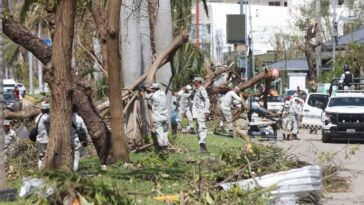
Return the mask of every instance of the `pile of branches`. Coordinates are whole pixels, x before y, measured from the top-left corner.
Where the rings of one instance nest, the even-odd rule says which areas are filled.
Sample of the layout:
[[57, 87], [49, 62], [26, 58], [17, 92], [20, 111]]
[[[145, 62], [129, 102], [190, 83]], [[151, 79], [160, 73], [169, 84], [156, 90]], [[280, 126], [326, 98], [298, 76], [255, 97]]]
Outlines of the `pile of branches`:
[[36, 144], [32, 142], [29, 140], [22, 140], [18, 139], [12, 147], [12, 151], [10, 153], [7, 157], [6, 162], [6, 168], [7, 178], [10, 179], [17, 179], [22, 176], [26, 174], [24, 170], [31, 169], [37, 167], [38, 155]]

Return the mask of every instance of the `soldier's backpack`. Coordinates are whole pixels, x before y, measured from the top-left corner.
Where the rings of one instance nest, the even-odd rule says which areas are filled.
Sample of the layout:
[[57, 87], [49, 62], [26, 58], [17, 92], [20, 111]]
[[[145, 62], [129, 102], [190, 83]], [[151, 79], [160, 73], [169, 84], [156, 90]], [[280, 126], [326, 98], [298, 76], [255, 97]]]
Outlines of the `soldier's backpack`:
[[344, 84], [346, 85], [350, 85], [353, 81], [353, 77], [352, 73], [348, 72], [345, 72]]
[[81, 128], [78, 128], [74, 122], [72, 120], [72, 126], [75, 130], [76, 129], [77, 134], [80, 141], [83, 146], [87, 146], [88, 144], [87, 135], [85, 131]]

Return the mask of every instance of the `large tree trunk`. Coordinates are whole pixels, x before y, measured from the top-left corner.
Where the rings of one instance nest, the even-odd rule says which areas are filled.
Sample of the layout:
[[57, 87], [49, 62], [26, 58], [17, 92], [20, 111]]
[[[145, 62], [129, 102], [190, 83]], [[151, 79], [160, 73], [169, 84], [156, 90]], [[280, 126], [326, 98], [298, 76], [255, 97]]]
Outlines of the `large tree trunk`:
[[[90, 94], [86, 92], [82, 86], [76, 86], [75, 89], [74, 96], [75, 102], [78, 106], [80, 108], [79, 113], [84, 120], [96, 149], [100, 159], [103, 164], [110, 164], [116, 161], [111, 155], [111, 150], [109, 148], [111, 132], [107, 129], [105, 123], [101, 117], [99, 116], [97, 111], [91, 100]], [[38, 39], [37, 36], [31, 34], [17, 22], [12, 19], [12, 17], [7, 17], [3, 23], [4, 27], [4, 33], [12, 40], [16, 43], [22, 46], [31, 52], [44, 64], [50, 63], [52, 52], [51, 48], [43, 44], [41, 39]], [[101, 43], [105, 51], [105, 56], [103, 56], [103, 62], [106, 58], [106, 45], [106, 41], [104, 37], [105, 27], [104, 23], [101, 23], [99, 29], [101, 34]], [[103, 20], [105, 16], [102, 10], [94, 8], [92, 11], [97, 11], [101, 13], [92, 12], [93, 16], [100, 22], [104, 22]], [[89, 100], [83, 100], [89, 95]], [[103, 65], [104, 69], [106, 65], [105, 62]], [[21, 117], [27, 117], [26, 115]]]
[[[0, 112], [0, 189], [1, 189], [5, 188], [6, 184], [6, 176], [5, 161], [4, 144], [5, 138], [5, 134], [3, 126], [4, 116], [3, 112]], [[3, 55], [3, 35], [0, 35], [0, 111], [2, 111], [4, 106], [3, 89], [3, 82], [4, 76]], [[0, 14], [0, 34], [4, 33], [3, 32], [3, 27], [2, 20], [3, 14], [2, 10], [1, 8]], [[2, 0], [0, 0], [0, 4], [2, 9]]]
[[99, 114], [95, 107], [92, 103], [91, 94], [91, 87], [84, 85], [79, 81], [75, 82], [76, 86], [73, 95], [74, 104], [81, 105], [83, 106], [79, 106], [79, 113], [81, 117], [83, 117], [85, 123], [87, 127], [93, 143], [95, 147], [100, 160], [102, 164], [108, 165], [116, 162], [116, 159], [112, 157], [111, 150], [111, 132], [102, 118]]
[[45, 73], [45, 79], [49, 85], [51, 90], [51, 100], [50, 124], [49, 141], [43, 169], [55, 169], [68, 172], [71, 171], [71, 132], [72, 94], [72, 70], [71, 66], [73, 37], [74, 31], [74, 24], [76, 13], [76, 1], [70, 0], [62, 0], [58, 2], [56, 13], [56, 27], [54, 35], [51, 63], [46, 66]]
[[[136, 9], [141, 4], [139, 3], [145, 4], [146, 1], [140, 2], [140, 0], [124, 0], [121, 9], [120, 19], [121, 29], [121, 37], [122, 59], [122, 64], [123, 86], [128, 87], [133, 82], [141, 75], [143, 74], [142, 53], [140, 27], [140, 22], [142, 17], [140, 12], [144, 8]], [[143, 123], [137, 123], [138, 116], [142, 116], [142, 111], [138, 109], [136, 113], [133, 109], [139, 107], [140, 100], [133, 100], [131, 104], [127, 109], [125, 113], [125, 132], [128, 139], [128, 146], [130, 150], [139, 147], [143, 145], [143, 139], [140, 125]], [[150, 58], [152, 56], [146, 56]]]
[[[41, 39], [37, 38], [37, 36], [32, 34], [23, 27], [11, 17], [6, 17], [8, 18], [4, 18], [3, 27], [4, 25], [4, 33], [14, 42], [20, 45], [26, 49], [34, 54], [43, 64], [47, 64], [50, 60], [52, 55], [51, 48], [44, 44], [43, 43]], [[38, 48], [36, 49], [33, 48]]]
[[111, 122], [112, 136], [111, 140], [112, 142], [112, 154], [115, 160], [121, 159], [125, 161], [129, 161], [127, 146], [124, 128], [123, 115], [123, 105], [121, 93], [121, 59], [119, 47], [120, 14], [121, 6], [121, 0], [109, 0], [108, 4], [107, 25], [107, 33], [106, 37], [107, 49], [107, 57], [108, 72], [109, 76], [107, 81], [108, 81], [109, 92], [110, 106]]
[[126, 87], [128, 86], [136, 79], [141, 75], [141, 44], [140, 40], [139, 19], [140, 15], [138, 9], [136, 9], [139, 4], [136, 0], [123, 0], [123, 3], [121, 7], [120, 19], [121, 29], [122, 67], [123, 75], [123, 86]]
[[[172, 23], [171, 7], [170, 0], [159, 0], [159, 5], [157, 13], [155, 37], [156, 41], [156, 47], [157, 57], [161, 53], [171, 44], [173, 36]], [[158, 70], [156, 76], [156, 82], [161, 83], [168, 86], [170, 80], [172, 77], [171, 63], [168, 63]], [[169, 122], [171, 118], [172, 104], [172, 93], [168, 90], [166, 90], [167, 98], [168, 120]]]
[[315, 65], [313, 61], [313, 49], [315, 48], [314, 45], [311, 44], [311, 41], [315, 36], [317, 32], [317, 23], [313, 23], [308, 26], [306, 33], [304, 47], [304, 51], [309, 70], [308, 75], [308, 82], [312, 81], [315, 79], [316, 75], [316, 69]]

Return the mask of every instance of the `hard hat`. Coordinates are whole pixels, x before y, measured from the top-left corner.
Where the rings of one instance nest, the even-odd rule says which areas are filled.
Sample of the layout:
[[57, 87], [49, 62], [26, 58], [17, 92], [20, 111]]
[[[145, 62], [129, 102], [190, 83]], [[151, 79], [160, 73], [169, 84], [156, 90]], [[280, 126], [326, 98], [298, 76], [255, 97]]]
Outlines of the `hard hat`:
[[46, 110], [49, 109], [49, 104], [45, 102], [42, 102], [41, 104], [41, 108], [42, 110]]
[[189, 85], [187, 85], [186, 88], [188, 90], [192, 90], [192, 87]]
[[193, 82], [198, 81], [203, 82], [203, 78], [199, 77], [195, 77], [193, 80]]
[[160, 84], [158, 83], [152, 83], [151, 88], [154, 89], [160, 89]]
[[3, 123], [4, 126], [10, 126], [10, 121], [9, 120], [5, 120]]

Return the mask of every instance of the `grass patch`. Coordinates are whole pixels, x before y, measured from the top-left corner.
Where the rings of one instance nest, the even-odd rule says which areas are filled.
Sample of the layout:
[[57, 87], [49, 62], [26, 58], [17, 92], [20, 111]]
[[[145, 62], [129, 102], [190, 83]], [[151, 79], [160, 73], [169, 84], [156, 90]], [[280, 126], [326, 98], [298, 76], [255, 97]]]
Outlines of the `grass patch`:
[[[133, 164], [126, 165], [121, 163], [109, 166], [107, 172], [101, 171], [99, 159], [95, 156], [86, 156], [81, 159], [79, 172], [73, 175], [66, 175], [62, 173], [45, 173], [27, 172], [23, 169], [10, 180], [9, 184], [20, 189], [22, 176], [31, 173], [36, 176], [41, 176], [52, 182], [57, 188], [59, 197], [64, 197], [73, 193], [77, 192], [90, 201], [98, 199], [95, 204], [119, 204], [112, 202], [122, 196], [126, 199], [125, 204], [146, 204], [155, 205], [164, 203], [153, 198], [157, 196], [170, 195], [177, 195], [181, 204], [230, 204], [267, 204], [268, 190], [258, 190], [248, 193], [238, 189], [227, 192], [223, 192], [216, 188], [216, 184], [222, 181], [235, 181], [241, 179], [251, 178], [247, 160], [250, 162], [251, 168], [258, 176], [302, 166], [296, 159], [286, 155], [281, 149], [269, 145], [253, 144], [253, 153], [245, 154], [244, 141], [240, 138], [231, 138], [213, 135], [208, 135], [207, 146], [210, 154], [200, 154], [197, 137], [193, 135], [179, 135], [174, 141], [175, 150], [171, 152], [167, 160], [163, 161], [153, 152], [132, 153], [130, 157]], [[16, 204], [31, 204], [37, 201], [50, 203], [42, 199], [32, 197], [28, 199], [20, 199]], [[53, 199], [55, 204], [60, 204], [61, 199]]]

